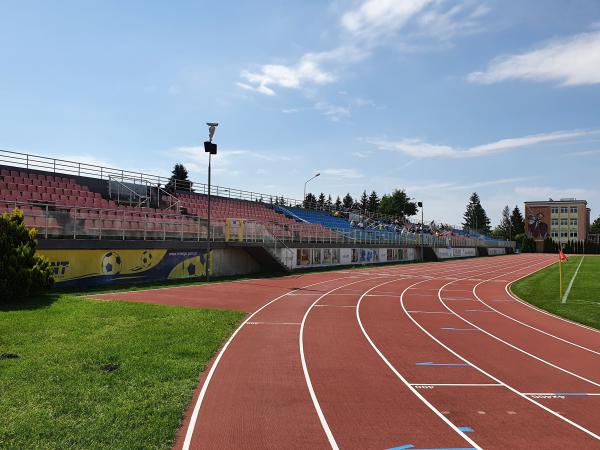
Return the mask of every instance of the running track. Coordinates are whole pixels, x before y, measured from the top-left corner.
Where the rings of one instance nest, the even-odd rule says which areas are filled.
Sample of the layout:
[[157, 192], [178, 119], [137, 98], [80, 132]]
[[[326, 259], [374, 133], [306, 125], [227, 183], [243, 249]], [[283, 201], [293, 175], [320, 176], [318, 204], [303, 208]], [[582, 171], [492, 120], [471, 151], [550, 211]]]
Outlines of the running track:
[[600, 332], [548, 314], [524, 303], [509, 293], [508, 284], [557, 261], [555, 255], [513, 255], [499, 257], [383, 267], [145, 291], [99, 295], [103, 298], [243, 310], [251, 313], [204, 373], [175, 444], [176, 449], [290, 448], [425, 449], [529, 449], [600, 448]]

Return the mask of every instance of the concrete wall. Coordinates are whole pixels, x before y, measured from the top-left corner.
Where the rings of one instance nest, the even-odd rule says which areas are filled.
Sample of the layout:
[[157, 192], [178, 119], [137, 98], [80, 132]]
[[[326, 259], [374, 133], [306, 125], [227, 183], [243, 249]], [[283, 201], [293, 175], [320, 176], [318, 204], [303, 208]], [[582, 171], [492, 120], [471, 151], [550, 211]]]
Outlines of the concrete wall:
[[477, 248], [434, 248], [434, 251], [438, 259], [448, 259], [468, 257], [473, 257], [477, 256]]

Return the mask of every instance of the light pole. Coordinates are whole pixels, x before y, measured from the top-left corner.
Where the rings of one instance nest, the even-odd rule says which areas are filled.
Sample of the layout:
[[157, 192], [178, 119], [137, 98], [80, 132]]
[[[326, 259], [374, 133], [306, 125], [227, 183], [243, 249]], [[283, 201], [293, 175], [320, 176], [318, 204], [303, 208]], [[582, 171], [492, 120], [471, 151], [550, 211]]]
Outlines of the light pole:
[[312, 180], [321, 175], [319, 174], [321, 173], [316, 173], [316, 174], [305, 182], [304, 186], [303, 203], [304, 203], [303, 206], [306, 207], [306, 188], [308, 183]]
[[421, 214], [422, 218], [421, 225], [421, 234], [420, 238], [421, 252], [421, 261], [424, 261], [424, 256], [423, 239], [424, 217], [423, 206], [423, 202], [418, 201], [417, 204], [418, 207], [421, 208]]
[[207, 249], [205, 269], [206, 269], [206, 280], [210, 282], [211, 240], [211, 157], [213, 154], [217, 155], [217, 145], [211, 142], [213, 137], [218, 123], [207, 123], [209, 130], [209, 141], [205, 141], [204, 144], [205, 152], [209, 153], [208, 176], [208, 197], [207, 220]]

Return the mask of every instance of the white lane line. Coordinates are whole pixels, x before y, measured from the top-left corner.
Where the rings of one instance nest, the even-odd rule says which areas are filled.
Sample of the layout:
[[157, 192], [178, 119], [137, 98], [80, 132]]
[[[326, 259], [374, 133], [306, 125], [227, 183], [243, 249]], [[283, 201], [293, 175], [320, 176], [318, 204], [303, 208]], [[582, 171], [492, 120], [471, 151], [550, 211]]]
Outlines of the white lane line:
[[[478, 301], [495, 311], [499, 314], [517, 323], [555, 339], [565, 343], [597, 355], [600, 355], [600, 351], [597, 351], [573, 342], [550, 333], [517, 319], [494, 308], [478, 296], [476, 291], [479, 286], [486, 282], [483, 282], [476, 285], [473, 292]], [[505, 301], [507, 302], [516, 301], [527, 306], [532, 306], [517, 298], [509, 291], [509, 286], [513, 283], [522, 279], [530, 275], [529, 273], [511, 282], [506, 282], [508, 283], [505, 287], [506, 293], [515, 300], [492, 300], [496, 302]], [[562, 319], [559, 317], [534, 307], [533, 309], [551, 316]], [[555, 263], [552, 261], [547, 267]], [[567, 321], [569, 323], [573, 323], [575, 322]], [[545, 267], [543, 267], [538, 270], [541, 270]]]
[[523, 395], [534, 396], [563, 396], [567, 397], [592, 396], [600, 396], [600, 393], [577, 392], [548, 392], [544, 393], [523, 393]]
[[538, 312], [551, 317], [579, 327], [596, 333], [600, 333], [600, 330], [591, 327], [565, 318], [551, 313], [540, 308], [525, 301], [521, 299], [513, 293], [511, 288], [512, 284], [524, 278], [529, 275], [525, 275], [509, 283], [505, 286], [505, 290], [510, 297], [517, 301], [522, 305], [534, 310]]
[[301, 362], [304, 375], [308, 390], [322, 427], [333, 450], [340, 450], [325, 417], [313, 387], [311, 379], [309, 374], [305, 357], [303, 339], [306, 320], [310, 312], [316, 304], [316, 303], [329, 294], [350, 285], [366, 281], [375, 280], [382, 277], [374, 277], [372, 278], [367, 278], [340, 286], [325, 293], [321, 297], [317, 298], [313, 304], [306, 310], [301, 323], [299, 337], [299, 345]]
[[[575, 422], [563, 416], [555, 411], [536, 401], [530, 397], [523, 394], [516, 389], [497, 378], [459, 354], [443, 343], [429, 332], [422, 326], [409, 314], [407, 315], [422, 331], [439, 344], [457, 357], [494, 381], [503, 385], [512, 392], [534, 404], [558, 418], [598, 440], [600, 440], [600, 436]], [[442, 303], [441, 296], [441, 291], [446, 286], [442, 286], [438, 292], [438, 297]], [[403, 302], [403, 296], [401, 296], [401, 306], [406, 312]], [[471, 323], [464, 319], [466, 323]]]
[[355, 308], [355, 305], [336, 305], [322, 304], [318, 304], [314, 306], [317, 307], [326, 307], [345, 308]]
[[414, 314], [444, 314], [451, 315], [453, 314], [447, 311], [408, 311], [409, 313]]
[[569, 283], [567, 288], [563, 296], [561, 301], [563, 304], [567, 302], [568, 296], [571, 290], [572, 286], [580, 268], [585, 257], [585, 256], [586, 255], [582, 256], [579, 264], [577, 267], [575, 272]]
[[294, 322], [248, 322], [245, 324], [250, 325], [300, 325], [300, 323]]
[[[438, 298], [441, 304], [465, 322], [481, 331], [492, 338], [540, 362], [579, 379], [594, 385], [600, 388], [600, 383], [594, 381], [568, 370], [529, 352], [515, 345], [510, 343], [480, 327], [459, 314], [447, 306], [442, 297], [441, 293], [445, 286], [443, 285], [438, 293]], [[511, 273], [517, 272], [523, 269], [519, 269], [506, 273], [501, 276], [505, 276]], [[475, 296], [475, 287], [474, 285], [473, 290]], [[490, 312], [496, 312], [495, 310]]]
[[497, 383], [411, 383], [412, 386], [420, 386], [453, 387], [505, 387], [501, 384]]
[[[468, 436], [466, 435], [443, 414], [438, 410], [405, 378], [398, 371], [383, 354], [373, 341], [366, 331], [360, 317], [360, 307], [363, 299], [370, 290], [367, 290], [360, 298], [357, 304], [356, 311], [356, 315], [359, 326], [363, 334], [373, 349], [396, 376], [410, 389], [412, 393], [420, 399], [426, 406], [452, 429], [471, 445], [477, 449], [482, 450], [480, 446]], [[430, 280], [422, 280], [410, 286], [403, 291], [401, 295], [402, 295], [411, 287], [417, 284], [423, 283]], [[382, 284], [387, 284], [394, 281], [389, 281]]]
[[[200, 409], [208, 387], [216, 369], [223, 355], [233, 340], [244, 326], [257, 314], [262, 310], [278, 300], [298, 290], [298, 289], [281, 295], [268, 302], [258, 309], [244, 320], [241, 325], [237, 328], [224, 345], [214, 361], [204, 382], [193, 410], [187, 430], [182, 450], [189, 450]], [[305, 288], [333, 281], [336, 281], [344, 279], [349, 277], [339, 277], [303, 286]]]

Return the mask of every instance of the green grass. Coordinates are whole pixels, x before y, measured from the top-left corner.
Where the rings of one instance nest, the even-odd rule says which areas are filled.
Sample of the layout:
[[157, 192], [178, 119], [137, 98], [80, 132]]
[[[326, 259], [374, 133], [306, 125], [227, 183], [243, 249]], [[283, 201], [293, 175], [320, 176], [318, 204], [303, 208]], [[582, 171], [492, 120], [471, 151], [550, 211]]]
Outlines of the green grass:
[[[557, 263], [531, 275], [513, 284], [511, 288], [512, 292], [522, 299], [547, 311], [595, 328], [600, 329], [600, 256], [586, 255], [574, 282], [566, 303], [561, 303], [559, 289], [559, 269]], [[581, 260], [582, 256], [571, 256], [567, 262], [563, 263], [563, 285], [565, 291]]]
[[[0, 307], [0, 354], [11, 353], [20, 355], [17, 359], [0, 359], [0, 448], [37, 449], [107, 448], [116, 449], [169, 449], [186, 407], [190, 401], [200, 372], [241, 320], [243, 313], [120, 302], [102, 302], [64, 294], [43, 297], [20, 306]], [[101, 370], [100, 366], [109, 363], [119, 364], [119, 368], [111, 372]]]

